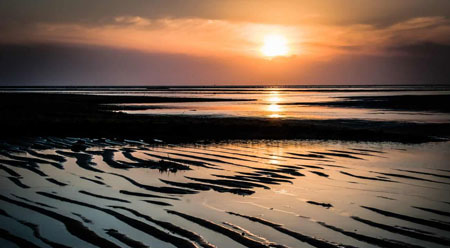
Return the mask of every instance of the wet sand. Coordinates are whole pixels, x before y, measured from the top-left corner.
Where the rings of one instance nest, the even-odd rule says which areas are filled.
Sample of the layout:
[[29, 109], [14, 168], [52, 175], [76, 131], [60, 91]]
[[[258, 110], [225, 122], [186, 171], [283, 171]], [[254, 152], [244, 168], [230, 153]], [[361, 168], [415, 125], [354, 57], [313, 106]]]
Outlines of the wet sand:
[[[249, 93], [248, 98], [233, 99], [224, 97], [166, 97], [138, 95], [94, 95], [51, 93], [0, 93], [0, 176], [0, 247], [7, 247], [310, 247], [450, 247], [450, 227], [449, 194], [450, 186], [449, 152], [450, 123], [381, 121], [362, 119], [317, 119], [170, 115], [126, 114], [127, 110], [149, 108], [139, 103], [168, 103], [253, 101], [252, 96], [262, 89], [243, 88]], [[447, 101], [448, 95], [397, 96], [364, 96], [340, 98], [333, 102], [297, 103], [350, 108], [366, 108], [409, 111], [449, 111], [441, 101]], [[318, 91], [370, 92], [369, 89], [324, 89]], [[303, 92], [309, 89], [285, 89]]]
[[450, 246], [450, 220], [449, 205], [450, 175], [448, 171], [448, 142], [408, 145], [396, 143], [379, 143], [312, 141], [242, 141], [211, 143], [171, 144], [149, 144], [141, 140], [134, 140], [50, 137], [1, 139], [0, 170], [2, 192], [0, 196], [0, 243], [2, 247], [16, 246], [37, 247], [303, 247], [445, 247]]

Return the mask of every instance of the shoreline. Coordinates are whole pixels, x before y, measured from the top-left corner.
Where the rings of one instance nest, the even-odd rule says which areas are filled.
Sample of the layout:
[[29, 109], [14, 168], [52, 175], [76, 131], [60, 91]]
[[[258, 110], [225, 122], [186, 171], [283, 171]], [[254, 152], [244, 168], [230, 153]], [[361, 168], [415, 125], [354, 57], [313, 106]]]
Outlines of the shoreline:
[[316, 102], [305, 102], [281, 103], [284, 105], [295, 105], [318, 106], [336, 107], [345, 108], [381, 109], [384, 110], [411, 111], [427, 111], [441, 113], [450, 113], [450, 108], [447, 103], [450, 101], [450, 95], [446, 94], [437, 94], [435, 95], [406, 95], [384, 96], [357, 96], [335, 97], [336, 101]]
[[[0, 93], [1, 137], [43, 136], [109, 138], [136, 138], [146, 140], [158, 139], [174, 143], [204, 140], [220, 141], [227, 140], [259, 140], [263, 139], [288, 140], [298, 139], [315, 140], [372, 141], [389, 141], [405, 143], [416, 143], [446, 140], [450, 137], [450, 123], [421, 123], [361, 120], [357, 119], [313, 120], [256, 118], [244, 117], [223, 117], [134, 115], [117, 112], [106, 111], [103, 104], [108, 103], [114, 104], [136, 102], [154, 103], [159, 102], [208, 101], [212, 99], [151, 97], [76, 95], [28, 93]], [[218, 99], [223, 101], [228, 99]]]

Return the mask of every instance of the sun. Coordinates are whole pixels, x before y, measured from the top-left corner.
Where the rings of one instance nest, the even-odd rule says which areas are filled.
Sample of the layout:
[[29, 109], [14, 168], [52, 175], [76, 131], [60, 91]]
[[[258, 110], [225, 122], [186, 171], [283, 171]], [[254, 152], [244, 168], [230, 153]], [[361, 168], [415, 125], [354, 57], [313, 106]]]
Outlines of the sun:
[[262, 47], [261, 48], [261, 52], [264, 56], [271, 57], [281, 56], [285, 56], [287, 55], [289, 50], [287, 44], [287, 40], [284, 36], [275, 34], [271, 34], [264, 37], [264, 43]]

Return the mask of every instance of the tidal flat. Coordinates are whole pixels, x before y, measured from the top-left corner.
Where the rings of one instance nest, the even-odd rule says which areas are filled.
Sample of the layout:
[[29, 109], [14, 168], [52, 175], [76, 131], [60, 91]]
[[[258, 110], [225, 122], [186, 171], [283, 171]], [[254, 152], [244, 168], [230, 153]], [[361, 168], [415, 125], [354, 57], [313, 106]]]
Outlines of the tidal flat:
[[[0, 137], [39, 136], [47, 135], [64, 137], [123, 138], [143, 139], [150, 143], [154, 138], [174, 143], [181, 142], [194, 142], [200, 140], [265, 139], [304, 139], [370, 141], [390, 141], [410, 143], [445, 140], [450, 136], [450, 114], [442, 110], [450, 95], [446, 95], [447, 90], [412, 91], [408, 88], [403, 91], [390, 91], [396, 89], [371, 89], [370, 94], [377, 95], [368, 99], [364, 97], [357, 101], [343, 101], [354, 105], [342, 106], [342, 89], [324, 93], [321, 88], [307, 94], [302, 90], [261, 88], [237, 89], [219, 88], [212, 90], [206, 88], [191, 92], [188, 88], [167, 89], [152, 88], [147, 90], [121, 89], [106, 90], [102, 88], [74, 89], [31, 88], [33, 90], [3, 88], [0, 92], [0, 129], [5, 131], [0, 133]], [[372, 101], [381, 95], [397, 94], [385, 98], [392, 99], [380, 105], [379, 101]], [[431, 98], [435, 99], [421, 108], [417, 107], [417, 102], [427, 102]], [[358, 91], [343, 91], [350, 95], [362, 94]], [[299, 99], [310, 99], [309, 103], [299, 103]], [[398, 106], [410, 106], [407, 112]], [[403, 94], [413, 94], [407, 98]], [[437, 94], [433, 98], [430, 93]]]
[[449, 246], [450, 215], [449, 211], [450, 172], [448, 165], [450, 142], [429, 143], [418, 145], [383, 142], [291, 141], [239, 141], [211, 143], [173, 144], [149, 144], [144, 141], [82, 138], [37, 137], [33, 138], [9, 139], [1, 142], [0, 169], [2, 192], [0, 196], [0, 242], [2, 247], [26, 246], [31, 247], [444, 247]]
[[314, 247], [448, 247], [450, 224], [450, 180], [449, 155], [450, 115], [443, 104], [449, 97], [447, 88], [364, 87], [360, 88], [256, 88], [187, 88], [65, 88], [61, 89], [39, 87], [28, 89], [3, 88], [0, 94], [0, 186], [0, 247]]

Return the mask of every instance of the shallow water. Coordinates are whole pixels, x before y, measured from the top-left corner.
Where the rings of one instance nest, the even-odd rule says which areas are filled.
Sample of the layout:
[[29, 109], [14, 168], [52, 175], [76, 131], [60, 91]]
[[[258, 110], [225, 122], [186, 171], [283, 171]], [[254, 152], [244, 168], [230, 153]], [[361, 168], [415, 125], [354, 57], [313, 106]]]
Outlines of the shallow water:
[[[289, 247], [333, 247], [346, 245], [360, 247], [448, 247], [450, 243], [450, 170], [448, 166], [450, 142], [430, 143], [419, 145], [407, 145], [392, 143], [323, 142], [313, 141], [280, 141], [228, 142], [208, 144], [162, 145], [142, 144], [138, 141], [120, 141], [67, 138], [63, 139], [49, 137], [5, 142], [1, 142], [0, 166], [1, 184], [0, 208], [0, 228], [42, 247], [49, 247], [43, 240], [78, 247], [96, 247], [95, 243], [86, 236], [70, 232], [61, 221], [31, 206], [65, 216], [79, 223], [103, 240], [125, 248], [127, 242], [109, 234], [106, 230], [113, 229], [133, 240], [149, 247], [187, 247], [174, 241], [178, 238], [199, 247], [266, 247], [278, 245]], [[14, 242], [0, 236], [0, 247], [14, 246]], [[24, 221], [38, 225], [40, 239]], [[195, 232], [197, 239], [180, 230]], [[76, 142], [84, 144], [82, 148], [77, 147]], [[160, 221], [171, 223], [172, 227]]]
[[[75, 94], [112, 95], [174, 97], [217, 98], [222, 98], [240, 100], [252, 99], [255, 101], [191, 102], [140, 104], [122, 104], [140, 107], [140, 110], [128, 110], [123, 112], [131, 114], [204, 116], [213, 117], [252, 117], [292, 119], [351, 119], [437, 123], [450, 123], [450, 114], [426, 111], [399, 111], [379, 109], [351, 108], [345, 108], [318, 106], [296, 105], [291, 103], [306, 102], [326, 102], [339, 100], [340, 97], [366, 96], [417, 95], [450, 94], [450, 89], [446, 86], [323, 86], [319, 87], [307, 86], [286, 86], [284, 87], [174, 87], [153, 88], [149, 87], [107, 88], [84, 88], [80, 87], [74, 88], [8, 88], [0, 90], [0, 92], [29, 92]], [[143, 110], [142, 107], [149, 107]]]

